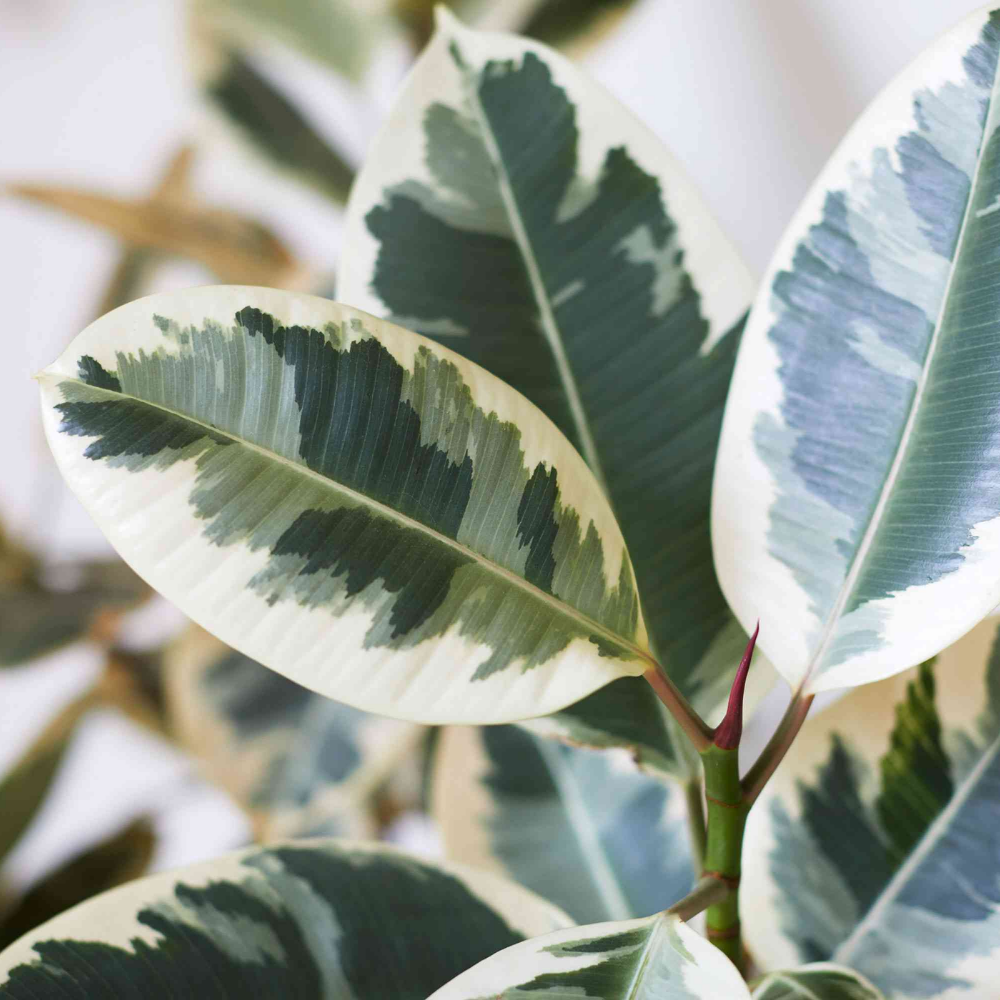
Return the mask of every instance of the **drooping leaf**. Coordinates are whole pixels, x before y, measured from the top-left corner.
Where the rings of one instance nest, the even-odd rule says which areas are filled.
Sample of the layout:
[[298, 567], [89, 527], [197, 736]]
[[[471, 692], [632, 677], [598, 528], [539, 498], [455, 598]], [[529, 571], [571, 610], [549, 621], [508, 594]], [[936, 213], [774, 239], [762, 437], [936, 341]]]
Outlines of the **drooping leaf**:
[[679, 786], [639, 774], [630, 761], [605, 752], [577, 749], [534, 737], [520, 727], [446, 728], [436, 757], [432, 813], [440, 826], [448, 858], [507, 875], [560, 906], [579, 923], [625, 920], [667, 908], [691, 890], [694, 878], [684, 799]]
[[17, 762], [0, 780], [0, 860], [1, 862], [25, 832], [46, 798], [61, 764], [78, 723], [85, 713], [93, 707], [93, 699], [88, 693], [67, 705], [48, 723]]
[[[674, 681], [706, 712], [722, 701], [747, 639], [726, 606], [714, 574], [708, 528], [709, 498], [718, 431], [735, 352], [752, 287], [746, 271], [671, 156], [628, 112], [555, 52], [525, 39], [468, 31], [443, 15], [435, 38], [411, 74], [358, 179], [349, 204], [345, 253], [337, 286], [340, 298], [407, 324], [489, 369], [540, 406], [570, 437], [606, 488], [629, 545], [654, 646]], [[622, 733], [600, 733], [601, 693], [586, 722], [596, 745], [622, 745]], [[622, 682], [636, 702], [654, 697], [635, 682]], [[669, 761], [677, 757], [665, 736], [653, 754]]]
[[0, 954], [0, 995], [7, 1000], [61, 1000], [69, 994], [93, 1000], [118, 1000], [125, 996], [230, 998], [277, 997], [421, 1000], [470, 965], [528, 936], [566, 925], [566, 917], [535, 895], [495, 877], [451, 866], [435, 866], [389, 848], [320, 840], [304, 845], [278, 845], [234, 854], [172, 873], [153, 875], [108, 892], [38, 928]]
[[108, 839], [90, 848], [46, 876], [20, 899], [15, 907], [0, 919], [0, 950], [34, 928], [91, 897], [141, 876], [147, 869], [152, 859], [156, 841], [155, 832], [149, 820], [142, 818], [131, 823]]
[[253, 816], [256, 835], [262, 841], [303, 834], [374, 835], [371, 799], [403, 755], [416, 752], [423, 728], [412, 724], [373, 716], [308, 690], [230, 648], [194, 625], [167, 650], [165, 666], [171, 724], [178, 739], [204, 766], [209, 776], [227, 790]]
[[999, 12], [984, 9], [972, 15], [928, 50], [885, 90], [850, 131], [808, 196], [780, 245], [743, 336], [724, 422], [716, 474], [712, 530], [718, 574], [729, 602], [745, 626], [761, 619], [761, 647], [789, 681], [815, 691], [870, 682], [925, 661], [967, 631], [1000, 601], [1000, 382], [992, 375], [1000, 343], [1000, 294], [991, 278], [1000, 258], [997, 206], [1000, 196]]
[[312, 689], [364, 709], [422, 721], [499, 722], [548, 713], [570, 704], [617, 677], [642, 673], [651, 663], [628, 554], [611, 510], [584, 463], [557, 429], [528, 401], [484, 371], [438, 345], [353, 309], [321, 299], [262, 289], [218, 287], [154, 296], [122, 308], [89, 327], [41, 377], [46, 432], [63, 473], [102, 529], [138, 571], [190, 616], [235, 648]]
[[129, 200], [89, 191], [33, 184], [17, 184], [7, 187], [11, 194], [58, 210], [108, 230], [128, 244], [188, 258], [203, 265], [221, 280], [298, 287], [310, 279], [279, 238], [261, 223], [228, 210], [199, 205], [190, 201], [156, 198]]
[[330, 140], [319, 132], [308, 116], [257, 67], [248, 55], [238, 50], [220, 46], [201, 84], [202, 90], [209, 102], [252, 148], [273, 166], [310, 185], [339, 205], [345, 203], [355, 174], [344, 155], [332, 146]]
[[870, 983], [853, 970], [827, 963], [818, 963], [797, 968], [768, 974], [753, 990], [753, 1000], [884, 1000], [883, 994]]
[[0, 666], [13, 666], [48, 654], [67, 644], [86, 638], [109, 639], [118, 616], [136, 606], [149, 596], [149, 588], [127, 566], [116, 560], [69, 564], [49, 568], [33, 567], [29, 574], [8, 583], [0, 582]]
[[753, 918], [743, 921], [751, 951], [766, 968], [828, 959], [860, 971], [893, 1000], [946, 996], [951, 1000], [978, 1000], [995, 987], [1000, 937], [1000, 653], [997, 620], [988, 619], [926, 667], [856, 691], [806, 724], [790, 753], [750, 815], [744, 858], [744, 891], [753, 904]]
[[554, 1000], [567, 996], [601, 1000], [749, 1000], [750, 994], [735, 967], [719, 950], [671, 914], [660, 914], [640, 920], [603, 923], [563, 930], [512, 947], [477, 965], [434, 994], [429, 1000]]

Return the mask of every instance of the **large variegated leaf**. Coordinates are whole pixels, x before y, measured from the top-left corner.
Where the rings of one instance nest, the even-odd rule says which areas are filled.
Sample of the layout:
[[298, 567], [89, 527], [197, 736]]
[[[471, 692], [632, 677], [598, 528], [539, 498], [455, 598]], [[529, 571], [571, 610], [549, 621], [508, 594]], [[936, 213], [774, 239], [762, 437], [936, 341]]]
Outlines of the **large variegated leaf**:
[[0, 953], [0, 995], [6, 1000], [62, 1000], [68, 996], [99, 1000], [119, 1000], [123, 997], [211, 997], [219, 1000], [280, 997], [421, 1000], [457, 974], [501, 948], [567, 924], [564, 914], [532, 894], [493, 876], [449, 866], [435, 866], [387, 848], [323, 840], [247, 851], [173, 872], [147, 877], [102, 895], [45, 924]]
[[790, 970], [784, 970], [767, 975], [754, 989], [753, 1000], [884, 1000], [883, 994], [869, 982], [853, 970], [827, 963], [817, 963]]
[[749, 992], [736, 968], [721, 952], [673, 915], [660, 914], [640, 920], [603, 923], [567, 929], [509, 948], [468, 971], [434, 994], [431, 1000], [558, 1000], [567, 996], [601, 1000], [749, 1000]]
[[[675, 682], [706, 711], [720, 701], [746, 640], [730, 613], [715, 580], [708, 529], [710, 485], [722, 410], [751, 286], [748, 274], [670, 154], [625, 109], [550, 48], [511, 36], [472, 32], [442, 15], [438, 31], [409, 78], [352, 191], [339, 297], [409, 325], [489, 369], [538, 404], [575, 443], [606, 488], [628, 542], [655, 648]], [[674, 756], [666, 740], [660, 755]]]
[[928, 50], [878, 97], [834, 154], [782, 240], [744, 334], [726, 412], [716, 472], [713, 519], [716, 564], [725, 595], [745, 627], [760, 618], [762, 648], [789, 681], [814, 691], [869, 682], [924, 661], [967, 631], [1000, 601], [1000, 381], [994, 376], [1000, 351], [1000, 297], [993, 277], [1000, 260], [1000, 104], [997, 95], [1000, 11], [982, 10], [967, 19]]
[[200, 624], [240, 651], [314, 690], [367, 710], [424, 721], [506, 721], [559, 710], [619, 676], [641, 674], [651, 663], [628, 554], [610, 508], [585, 464], [558, 430], [529, 402], [494, 377], [440, 346], [362, 312], [318, 298], [261, 289], [218, 287], [154, 296], [120, 308], [89, 327], [40, 378], [46, 431], [62, 471], [99, 525], [137, 571]]
[[424, 729], [411, 723], [374, 716], [312, 692], [230, 648], [194, 625], [166, 651], [164, 669], [171, 726], [180, 742], [202, 762], [210, 776], [234, 796], [251, 814], [260, 841], [320, 832], [345, 836], [375, 835], [372, 808], [374, 794], [403, 756], [416, 752]]
[[436, 755], [433, 784], [433, 813], [442, 831], [448, 858], [505, 874], [560, 906], [580, 923], [629, 919], [667, 908], [691, 890], [694, 876], [684, 797], [679, 786], [642, 775], [624, 755], [569, 747], [535, 737], [515, 725], [479, 729], [451, 727], [445, 730]]
[[749, 818], [743, 868], [746, 917], [744, 924], [750, 950], [766, 968], [827, 959], [858, 969], [894, 1000], [946, 997], [950, 1000], [979, 1000], [994, 995], [1000, 963], [1000, 650], [997, 619], [989, 619], [920, 670], [856, 691], [805, 725], [790, 755], [776, 773]]

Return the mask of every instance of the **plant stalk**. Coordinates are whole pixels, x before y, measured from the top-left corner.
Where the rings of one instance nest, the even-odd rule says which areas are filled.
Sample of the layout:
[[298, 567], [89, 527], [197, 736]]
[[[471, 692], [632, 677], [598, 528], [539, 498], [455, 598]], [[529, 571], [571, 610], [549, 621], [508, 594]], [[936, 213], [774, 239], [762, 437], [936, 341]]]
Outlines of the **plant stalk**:
[[744, 797], [739, 775], [738, 748], [725, 748], [713, 745], [702, 752], [707, 806], [707, 839], [703, 878], [716, 880], [729, 891], [725, 896], [708, 907], [706, 914], [707, 936], [742, 972], [744, 966], [739, 917], [739, 891], [742, 845], [749, 804]]
[[700, 776], [694, 776], [686, 782], [684, 786], [691, 846], [696, 868], [703, 868], [707, 842], [707, 832], [704, 806], [703, 783]]
[[749, 807], [755, 801], [783, 759], [805, 721], [814, 696], [803, 694], [801, 688], [795, 693], [777, 729], [757, 760], [750, 769], [742, 782], [744, 799]]
[[644, 677], [654, 690], [658, 697], [682, 729], [696, 750], [701, 753], [711, 745], [713, 731], [690, 704], [681, 692], [657, 663], [645, 672]]
[[689, 894], [669, 908], [666, 912], [677, 915], [682, 921], [687, 921], [713, 904], [717, 904], [724, 900], [730, 891], [729, 887], [724, 883], [712, 877], [702, 877]]

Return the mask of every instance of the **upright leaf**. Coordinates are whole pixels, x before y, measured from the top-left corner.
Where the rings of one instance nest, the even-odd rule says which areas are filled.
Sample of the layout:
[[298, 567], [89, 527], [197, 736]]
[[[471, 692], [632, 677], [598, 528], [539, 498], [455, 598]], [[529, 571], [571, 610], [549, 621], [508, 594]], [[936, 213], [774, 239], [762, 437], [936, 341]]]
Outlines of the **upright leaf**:
[[737, 970], [721, 952], [673, 915], [660, 914], [641, 920], [597, 924], [560, 931], [512, 947], [479, 964], [431, 996], [431, 1000], [554, 1000], [565, 997], [583, 997], [607, 1000], [749, 1000], [750, 994]]
[[744, 625], [762, 620], [761, 647], [790, 682], [815, 691], [875, 681], [927, 659], [965, 633], [1000, 601], [1000, 383], [993, 374], [1000, 349], [1000, 291], [992, 278], [1000, 261], [1000, 101], [997, 95], [1000, 10], [972, 14], [907, 68], [873, 103], [839, 146], [783, 238], [744, 333], [724, 422], [716, 473], [712, 531], [720, 580], [729, 602]]
[[819, 963], [790, 970], [784, 970], [767, 975], [754, 989], [753, 1000], [884, 1000], [883, 994], [857, 973], [849, 969], [827, 963]]
[[435, 866], [388, 848], [318, 840], [305, 845], [280, 845], [242, 852], [174, 872], [147, 877], [101, 895], [36, 929], [0, 954], [0, 995], [7, 1000], [61, 1000], [70, 995], [95, 1000], [119, 1000], [123, 997], [211, 997], [220, 1000], [273, 997], [422, 1000], [450, 978], [499, 949], [567, 924], [565, 916], [532, 894], [497, 878], [451, 866]]
[[[626, 110], [556, 53], [526, 39], [468, 31], [443, 14], [436, 35], [416, 66], [358, 177], [349, 205], [345, 256], [339, 277], [339, 297], [401, 321], [484, 366], [533, 400], [566, 432], [606, 488], [631, 552], [653, 643], [672, 678], [707, 711], [721, 700], [746, 640], [723, 600], [712, 565], [708, 525], [710, 485], [724, 400], [752, 286], [747, 273], [672, 157]], [[667, 739], [660, 756], [675, 757]]]
[[934, 665], [853, 693], [805, 725], [792, 753], [769, 784], [749, 819], [744, 864], [746, 900], [753, 900], [753, 919], [745, 921], [748, 946], [764, 967], [830, 959], [863, 973], [892, 1000], [947, 996], [949, 1000], [974, 1000], [991, 995], [1000, 958], [1000, 649], [996, 619], [988, 619], [937, 658]]
[[403, 756], [416, 752], [423, 729], [412, 724], [373, 716], [308, 690], [230, 648], [194, 625], [169, 648], [164, 661], [171, 726], [183, 746], [195, 754], [211, 777], [224, 787], [252, 815], [258, 840], [307, 834], [373, 835], [372, 802], [376, 790]]
[[631, 762], [616, 755], [565, 746], [537, 738], [517, 726], [445, 729], [436, 757], [432, 800], [448, 858], [502, 873], [557, 904], [579, 922], [625, 920], [666, 908], [691, 890], [694, 876], [684, 799], [678, 787], [637, 773]]
[[628, 555], [610, 507], [581, 459], [557, 429], [530, 403], [491, 375], [441, 347], [364, 313], [321, 299], [262, 289], [220, 286], [150, 297], [117, 310], [88, 328], [40, 378], [47, 435], [63, 473], [103, 530], [135, 568], [184, 611], [233, 647], [312, 689], [367, 710], [424, 721], [501, 722], [555, 711], [618, 677], [642, 673], [651, 662]]

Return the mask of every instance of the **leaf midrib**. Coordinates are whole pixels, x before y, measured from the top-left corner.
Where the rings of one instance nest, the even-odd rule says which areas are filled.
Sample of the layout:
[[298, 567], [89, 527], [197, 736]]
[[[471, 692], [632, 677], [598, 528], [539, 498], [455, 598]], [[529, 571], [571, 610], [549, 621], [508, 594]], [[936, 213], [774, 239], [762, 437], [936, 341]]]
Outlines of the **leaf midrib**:
[[[128, 399], [227, 438], [234, 442], [319, 483], [330, 489], [371, 508], [408, 529], [420, 531], [437, 542], [454, 550], [550, 608], [554, 614], [561, 615], [579, 624], [587, 631], [601, 636], [631, 653], [652, 667], [656, 667], [656, 660], [649, 652], [555, 596], [547, 593], [517, 574], [465, 545], [371, 497], [262, 446], [193, 416], [130, 394], [92, 385], [84, 380], [47, 368], [38, 376], [39, 380], [54, 383], [69, 382], [86, 387], [90, 391], [105, 394], [113, 400]], [[623, 545], [622, 559], [628, 558]]]
[[618, 878], [603, 847], [590, 810], [586, 808], [574, 774], [566, 765], [560, 752], [560, 746], [552, 740], [539, 740], [541, 751], [564, 806], [575, 838], [585, 859], [590, 866], [590, 873], [599, 894], [608, 911], [608, 920], [627, 920], [633, 917]]
[[884, 913], [903, 889], [911, 876], [941, 839], [947, 834], [951, 821], [968, 800], [987, 768], [1000, 753], [1000, 735], [984, 749], [976, 766], [968, 773], [948, 804], [932, 823], [915, 849], [882, 890], [877, 900], [854, 930], [838, 947], [831, 960], [849, 965], [851, 956], [871, 927], [880, 921]]
[[990, 134], [990, 127], [1000, 87], [1000, 65], [994, 72], [994, 78], [984, 121], [983, 134], [969, 193], [935, 324], [897, 449], [862, 537], [826, 622], [815, 650], [808, 663], [799, 686], [800, 690], [806, 686], [811, 676], [826, 654], [833, 639], [847, 603], [853, 593], [866, 562], [885, 511], [888, 506], [913, 436], [913, 430], [938, 346], [942, 326], [959, 263], [962, 258], [967, 229], [972, 213]]
[[606, 495], [610, 496], [608, 485], [575, 377], [567, 355], [561, 330], [556, 320], [551, 302], [523, 220], [497, 140], [488, 117], [479, 99], [474, 74], [463, 68], [470, 105], [478, 121], [487, 151], [496, 171], [498, 187], [502, 202], [509, 218], [514, 239], [523, 258], [534, 300], [538, 309], [541, 331], [553, 356], [579, 438], [581, 452]]

